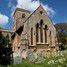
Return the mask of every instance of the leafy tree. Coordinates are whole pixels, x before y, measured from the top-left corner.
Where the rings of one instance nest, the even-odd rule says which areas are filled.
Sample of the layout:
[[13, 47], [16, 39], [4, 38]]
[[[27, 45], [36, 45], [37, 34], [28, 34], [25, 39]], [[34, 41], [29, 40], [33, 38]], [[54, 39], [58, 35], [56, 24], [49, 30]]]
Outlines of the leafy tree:
[[9, 45], [9, 36], [8, 33], [6, 37], [2, 35], [1, 31], [0, 34], [0, 46], [4, 46], [5, 47]]
[[6, 38], [2, 33], [1, 31], [0, 33], [0, 64], [5, 65], [10, 64], [11, 59], [12, 49], [6, 46], [10, 45], [9, 44], [9, 35], [7, 34]]
[[67, 23], [59, 23], [55, 24], [55, 26], [57, 30], [58, 34], [57, 32], [58, 42], [60, 43], [59, 48], [62, 50], [64, 50], [66, 45], [67, 45]]

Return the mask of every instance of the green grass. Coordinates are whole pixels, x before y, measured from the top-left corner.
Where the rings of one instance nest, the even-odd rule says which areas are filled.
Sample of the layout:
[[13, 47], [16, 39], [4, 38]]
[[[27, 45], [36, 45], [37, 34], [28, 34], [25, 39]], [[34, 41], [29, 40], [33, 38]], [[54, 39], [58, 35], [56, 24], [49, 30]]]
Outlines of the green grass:
[[[44, 62], [44, 63], [37, 64], [33, 64], [27, 61], [23, 60], [21, 64], [18, 64], [11, 66], [8, 67], [67, 67], [67, 61], [63, 62], [63, 64], [59, 63], [55, 64], [48, 64], [48, 60], [49, 61], [47, 58]], [[51, 60], [52, 60], [52, 59], [51, 58]]]
[[[64, 53], [64, 51], [60, 52], [64, 55], [62, 57], [61, 53], [59, 56], [51, 56], [48, 58], [49, 57], [43, 58], [46, 60], [42, 63], [30, 63], [27, 59], [25, 60], [23, 59], [21, 64], [17, 64], [6, 66], [9, 67], [67, 67], [67, 49]], [[50, 64], [47, 63], [51, 61], [51, 60], [55, 62], [51, 62]], [[1, 66], [0, 65], [0, 67], [1, 67]]]

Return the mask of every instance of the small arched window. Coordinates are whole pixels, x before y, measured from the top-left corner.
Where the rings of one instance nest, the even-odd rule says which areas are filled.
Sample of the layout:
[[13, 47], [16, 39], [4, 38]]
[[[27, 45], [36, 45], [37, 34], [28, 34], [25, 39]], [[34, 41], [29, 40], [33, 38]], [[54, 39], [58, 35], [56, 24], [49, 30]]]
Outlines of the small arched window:
[[47, 25], [45, 25], [45, 43], [47, 43]]
[[40, 25], [40, 38], [42, 39], [40, 39], [42, 43], [43, 41], [43, 20], [41, 18]]
[[22, 18], [25, 18], [25, 14], [22, 14]]
[[40, 15], [41, 14], [44, 12], [40, 11]]
[[46, 30], [48, 28], [46, 24], [45, 27]]
[[31, 45], [33, 45], [33, 28], [31, 28]]
[[50, 33], [50, 44], [52, 45], [51, 34], [51, 30]]
[[36, 27], [36, 42], [38, 42], [39, 36], [38, 38], [39, 31], [38, 33], [39, 25], [37, 22]]

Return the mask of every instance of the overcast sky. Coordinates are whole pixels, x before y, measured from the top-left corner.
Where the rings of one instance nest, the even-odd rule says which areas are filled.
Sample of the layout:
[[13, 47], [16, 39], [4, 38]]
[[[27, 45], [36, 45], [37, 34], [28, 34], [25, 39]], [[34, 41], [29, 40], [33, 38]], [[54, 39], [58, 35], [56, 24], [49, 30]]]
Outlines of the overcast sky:
[[[11, 29], [12, 25], [12, 16], [14, 12], [17, 7], [20, 8], [28, 10], [31, 12], [32, 12], [40, 5], [39, 0], [0, 0], [0, 27]], [[43, 7], [45, 11], [46, 11], [53, 23], [57, 23], [62, 22], [60, 23], [65, 22], [67, 22], [67, 0], [41, 0], [41, 4]]]

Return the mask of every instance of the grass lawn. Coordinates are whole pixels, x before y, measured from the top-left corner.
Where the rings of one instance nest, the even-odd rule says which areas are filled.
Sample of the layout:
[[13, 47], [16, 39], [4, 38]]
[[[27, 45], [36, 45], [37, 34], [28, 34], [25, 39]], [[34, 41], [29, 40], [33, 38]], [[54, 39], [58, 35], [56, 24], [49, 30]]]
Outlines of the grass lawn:
[[22, 63], [20, 64], [9, 65], [6, 67], [67, 67], [67, 50], [65, 51], [58, 52], [60, 53], [55, 56], [46, 57], [44, 58], [44, 62], [42, 63], [31, 63], [27, 60], [22, 60]]

